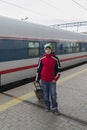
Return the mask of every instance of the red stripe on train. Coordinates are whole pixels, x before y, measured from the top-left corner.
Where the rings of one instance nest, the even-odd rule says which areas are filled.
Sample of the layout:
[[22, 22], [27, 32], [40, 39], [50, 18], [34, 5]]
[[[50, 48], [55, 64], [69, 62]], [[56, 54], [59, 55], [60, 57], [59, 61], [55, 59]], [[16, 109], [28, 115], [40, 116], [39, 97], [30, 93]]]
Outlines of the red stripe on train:
[[37, 64], [34, 65], [26, 66], [18, 68], [14, 68], [6, 70], [4, 70], [0, 71], [0, 74], [5, 74], [14, 72], [24, 70], [34, 68], [38, 66]]
[[84, 56], [79, 56], [68, 58], [59, 60], [61, 61], [59, 62], [62, 62], [72, 60], [82, 58], [87, 57], [87, 55], [82, 55]]
[[[7, 69], [9, 70], [4, 70], [0, 71], [0, 74], [5, 74], [15, 72], [24, 70], [28, 69], [35, 68], [39, 65], [36, 64], [34, 65], [26, 66], [17, 68]], [[70, 58], [62, 59], [59, 61], [62, 62], [68, 61], [80, 58], [87, 57], [87, 55], [82, 55], [84, 56], [78, 56]]]

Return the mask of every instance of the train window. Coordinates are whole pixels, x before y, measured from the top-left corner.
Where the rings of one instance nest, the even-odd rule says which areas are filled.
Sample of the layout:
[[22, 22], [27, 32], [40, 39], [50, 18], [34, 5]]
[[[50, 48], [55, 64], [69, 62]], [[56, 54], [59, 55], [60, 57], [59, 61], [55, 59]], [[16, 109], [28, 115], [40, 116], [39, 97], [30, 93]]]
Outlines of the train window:
[[58, 54], [63, 54], [63, 44], [58, 42], [57, 45], [57, 51], [56, 49], [57, 53]]
[[75, 42], [66, 42], [68, 41], [62, 42], [64, 41], [59, 41], [57, 44], [57, 54], [64, 54], [73, 53], [77, 53], [82, 51], [83, 52], [87, 51], [87, 44], [83, 43], [85, 44], [81, 43]]
[[44, 45], [48, 42], [44, 41], [40, 41], [40, 56], [41, 58], [44, 54]]
[[0, 61], [7, 61], [16, 60], [28, 58], [27, 53], [27, 44], [26, 40], [19, 40], [5, 39], [0, 39], [0, 53], [1, 51]]
[[[80, 50], [80, 46], [78, 44], [76, 47], [76, 43], [70, 42], [64, 41], [66, 42], [61, 41], [59, 43], [58, 41], [57, 48], [57, 54], [64, 54], [73, 53], [79, 51]], [[76, 50], [77, 48], [77, 51]]]
[[76, 43], [76, 52], [80, 52], [80, 43]]
[[62, 51], [61, 53], [64, 54], [72, 53], [72, 48], [73, 44], [68, 42], [65, 42], [61, 44], [62, 48], [61, 52]]
[[87, 43], [80, 43], [81, 47], [81, 51], [83, 52], [87, 51]]
[[28, 48], [29, 50], [28, 51], [29, 57], [35, 57], [39, 56], [39, 42], [30, 41], [29, 43], [28, 41]]
[[72, 53], [72, 49], [73, 45], [72, 43], [67, 43], [67, 53]]

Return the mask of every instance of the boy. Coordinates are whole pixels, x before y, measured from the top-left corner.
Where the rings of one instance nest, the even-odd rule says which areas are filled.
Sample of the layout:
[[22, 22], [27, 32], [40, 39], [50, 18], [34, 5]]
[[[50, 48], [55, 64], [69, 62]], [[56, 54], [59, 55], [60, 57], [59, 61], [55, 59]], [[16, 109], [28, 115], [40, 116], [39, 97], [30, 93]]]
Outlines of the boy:
[[44, 96], [45, 108], [47, 112], [51, 109], [52, 109], [52, 112], [58, 114], [59, 114], [58, 105], [57, 101], [55, 100], [57, 100], [56, 87], [56, 81], [59, 79], [60, 75], [60, 69], [58, 68], [62, 67], [60, 65], [59, 59], [55, 56], [56, 55], [52, 53], [52, 48], [51, 44], [47, 43], [49, 44], [45, 44], [44, 48], [45, 52], [44, 56], [41, 58], [40, 58], [37, 70], [36, 78], [36, 82], [39, 82], [40, 78], [41, 80], [41, 84], [43, 91]]

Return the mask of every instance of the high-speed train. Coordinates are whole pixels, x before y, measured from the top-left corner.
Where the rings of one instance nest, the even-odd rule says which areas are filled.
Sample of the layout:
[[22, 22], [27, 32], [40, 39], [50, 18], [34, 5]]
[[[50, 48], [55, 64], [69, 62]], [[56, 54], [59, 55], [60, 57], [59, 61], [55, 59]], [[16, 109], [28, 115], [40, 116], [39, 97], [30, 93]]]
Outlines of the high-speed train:
[[17, 81], [35, 76], [39, 58], [44, 54], [44, 45], [47, 43], [51, 43], [52, 45], [53, 50], [60, 60], [62, 68], [68, 67], [82, 62], [87, 61], [87, 35], [63, 30], [50, 27], [42, 25], [26, 22], [21, 20], [17, 20], [4, 17], [0, 17], [0, 86], [2, 86]]

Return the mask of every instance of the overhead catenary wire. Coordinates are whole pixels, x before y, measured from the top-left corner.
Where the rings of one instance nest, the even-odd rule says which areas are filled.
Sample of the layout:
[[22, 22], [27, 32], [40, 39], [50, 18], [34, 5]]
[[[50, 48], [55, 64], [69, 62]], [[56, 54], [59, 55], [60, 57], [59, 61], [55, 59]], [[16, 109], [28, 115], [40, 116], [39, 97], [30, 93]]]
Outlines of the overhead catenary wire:
[[[73, 2], [86, 11], [87, 11], [87, 8], [86, 8], [74, 0], [72, 0]], [[87, 0], [86, 0], [86, 1], [87, 1]]]
[[39, 12], [31, 10], [32, 9], [28, 9], [18, 5], [10, 2], [8, 2], [4, 0], [0, 0], [0, 2], [2, 2], [9, 5], [22, 9], [23, 9], [23, 10], [28, 12], [29, 11], [36, 15], [41, 15], [39, 16], [43, 15], [39, 13]]
[[[34, 14], [36, 15], [43, 16], [41, 15], [46, 16], [47, 14], [48, 13], [44, 14], [36, 11], [37, 10], [33, 11], [33, 10], [28, 8], [28, 9], [22, 6], [9, 2], [4, 0], [0, 0], [0, 2], [13, 6], [21, 9], [27, 12], [29, 11]], [[47, 5], [58, 10], [60, 10], [55, 6], [54, 6], [48, 2], [47, 2], [43, 0], [39, 0], [42, 2], [46, 5]]]
[[[58, 8], [57, 4], [55, 3], [58, 1], [49, 0], [45, 1], [47, 0], [39, 0], [41, 5], [43, 5], [43, 7], [42, 8], [38, 8], [40, 9], [44, 12], [41, 12], [41, 11], [37, 9], [38, 10], [34, 10], [39, 6], [36, 6], [33, 10], [33, 7], [32, 9], [30, 5], [29, 8], [27, 8], [23, 5], [19, 5], [15, 3], [4, 0], [0, 0], [0, 2], [5, 3], [3, 4], [8, 4], [8, 5], [16, 7], [22, 10], [27, 12], [28, 15], [26, 15], [29, 17], [31, 16], [28, 16], [30, 13], [34, 13], [32, 14], [31, 19], [33, 15], [34, 14], [37, 18], [37, 14], [38, 16], [42, 16], [48, 18], [48, 15], [50, 18], [51, 14], [50, 16], [50, 11], [54, 11], [55, 10], [50, 9], [52, 8], [56, 10], [55, 11], [54, 15], [52, 16], [54, 16], [54, 20], [58, 18], [58, 20], [61, 13], [61, 17], [63, 13], [64, 15], [65, 13], [66, 19], [68, 15], [67, 14], [67, 10], [66, 12], [64, 8]], [[44, 9], [48, 9], [48, 11], [46, 12], [42, 10]], [[76, 4], [75, 2], [77, 1], [74, 0], [70, 0]], [[76, 17], [75, 15], [72, 16], [74, 20]], [[82, 9], [83, 6], [81, 7], [82, 6], [78, 3]], [[83, 10], [87, 11], [87, 10], [84, 6], [85, 9]], [[60, 4], [59, 2], [58, 6]], [[34, 4], [33, 4], [34, 6], [36, 5]], [[78, 14], [77, 18], [79, 16]], [[65, 18], [61, 19], [64, 20], [64, 19]], [[87, 0], [86, 1], [87, 3]]]
[[[42, 2], [54, 8], [59, 10], [57, 7], [50, 3], [44, 0], [39, 0]], [[83, 9], [87, 11], [87, 8], [86, 8], [74, 0], [72, 0], [73, 2]], [[87, 1], [87, 0], [86, 0], [86, 1]]]
[[[58, 8], [52, 4], [55, 3], [50, 1], [50, 2], [43, 0], [39, 0], [42, 2], [47, 5], [56, 9], [59, 10], [59, 8]], [[72, 0], [74, 3], [78, 5], [78, 6], [86, 11], [87, 11], [87, 8], [86, 8], [74, 0]], [[62, 12], [64, 12], [63, 9]], [[86, 1], [87, 1], [87, 0], [86, 0]]]
[[59, 8], [48, 2], [44, 0], [40, 0], [40, 1], [49, 6], [58, 10], [59, 10]]
[[[5, 0], [0, 0], [0, 2], [13, 6], [21, 9], [27, 12], [29, 11], [34, 14], [36, 15], [43, 16], [41, 15], [46, 16], [47, 16], [47, 13], [45, 14], [37, 12], [36, 9], [34, 12], [32, 9], [28, 9], [24, 7], [11, 2], [9, 2]], [[52, 8], [56, 9], [56, 11], [57, 9], [59, 13], [60, 13], [59, 9], [57, 7], [50, 3], [45, 1], [46, 0], [39, 0], [42, 2], [46, 5], [51, 7]], [[65, 13], [63, 11], [63, 9], [61, 13]]]

